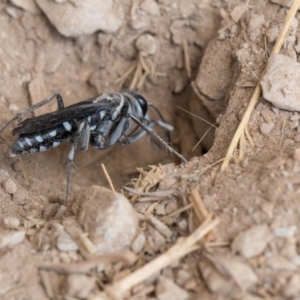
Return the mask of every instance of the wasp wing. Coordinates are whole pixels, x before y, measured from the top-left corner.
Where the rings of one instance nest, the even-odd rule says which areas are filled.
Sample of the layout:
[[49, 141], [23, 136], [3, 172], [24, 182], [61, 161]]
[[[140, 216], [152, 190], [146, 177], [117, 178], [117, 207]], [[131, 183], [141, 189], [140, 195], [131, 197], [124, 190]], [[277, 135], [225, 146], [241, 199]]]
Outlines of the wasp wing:
[[83, 101], [67, 107], [63, 109], [52, 112], [35, 117], [26, 119], [24, 121], [17, 125], [17, 127], [13, 129], [12, 134], [28, 134], [38, 132], [52, 128], [66, 121], [75, 120], [81, 120], [90, 116], [99, 111], [104, 110], [109, 110], [115, 106], [112, 102], [103, 101], [97, 103], [93, 103], [93, 101], [96, 97]]

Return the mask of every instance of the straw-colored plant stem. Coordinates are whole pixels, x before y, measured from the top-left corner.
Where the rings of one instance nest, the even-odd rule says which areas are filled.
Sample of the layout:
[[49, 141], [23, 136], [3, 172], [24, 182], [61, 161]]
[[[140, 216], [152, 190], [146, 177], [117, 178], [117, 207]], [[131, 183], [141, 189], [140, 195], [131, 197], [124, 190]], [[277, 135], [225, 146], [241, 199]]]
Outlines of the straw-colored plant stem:
[[[223, 171], [227, 168], [241, 137], [244, 133], [246, 127], [249, 121], [252, 112], [259, 99], [261, 92], [260, 80], [259, 80], [256, 86], [252, 96], [240, 123], [236, 132], [231, 142], [227, 152], [223, 163], [221, 167], [221, 171]], [[291, 23], [296, 14], [300, 4], [300, 0], [294, 0], [294, 1], [288, 13], [284, 24], [282, 28], [274, 46], [272, 50], [271, 55], [278, 53], [280, 50], [290, 29]], [[261, 74], [260, 78], [264, 75], [265, 70]], [[245, 143], [240, 143], [243, 144]]]

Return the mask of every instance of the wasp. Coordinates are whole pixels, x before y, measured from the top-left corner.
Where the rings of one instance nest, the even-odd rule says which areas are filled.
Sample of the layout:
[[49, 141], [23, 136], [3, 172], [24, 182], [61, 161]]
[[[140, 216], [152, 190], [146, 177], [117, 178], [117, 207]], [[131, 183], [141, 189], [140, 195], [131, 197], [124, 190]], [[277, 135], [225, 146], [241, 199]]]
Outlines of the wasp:
[[[86, 151], [89, 145], [97, 149], [103, 150], [108, 148], [118, 142], [123, 145], [132, 144], [147, 134], [155, 139], [171, 153], [175, 154], [184, 162], [186, 162], [185, 158], [170, 146], [170, 133], [173, 129], [172, 125], [167, 124], [159, 110], [152, 104], [148, 102], [142, 95], [130, 90], [127, 90], [120, 93], [103, 93], [99, 95], [72, 105], [65, 107], [63, 99], [60, 94], [56, 94], [19, 113], [0, 130], [0, 134], [14, 121], [18, 120], [18, 125], [12, 130], [12, 134], [18, 136], [14, 143], [10, 152], [12, 156], [17, 156], [25, 154], [32, 154], [38, 152], [43, 152], [58, 146], [63, 142], [68, 141], [72, 141], [72, 145], [68, 155], [66, 163], [67, 169], [67, 199], [70, 194], [70, 168], [77, 150]], [[45, 105], [54, 99], [56, 99], [58, 108], [56, 111], [23, 120], [24, 116]], [[157, 125], [166, 131], [169, 139], [169, 144], [152, 129], [153, 125]], [[159, 120], [150, 119], [148, 112], [148, 108], [152, 108], [159, 116]]]

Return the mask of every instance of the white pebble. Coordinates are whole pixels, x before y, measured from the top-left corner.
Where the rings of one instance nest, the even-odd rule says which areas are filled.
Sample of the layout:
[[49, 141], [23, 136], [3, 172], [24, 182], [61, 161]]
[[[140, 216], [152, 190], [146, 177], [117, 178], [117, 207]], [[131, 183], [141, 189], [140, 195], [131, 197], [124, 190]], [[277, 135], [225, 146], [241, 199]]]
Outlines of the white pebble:
[[295, 235], [297, 228], [297, 226], [295, 225], [291, 225], [293, 226], [283, 227], [273, 229], [273, 233], [278, 237], [285, 238], [291, 238]]
[[20, 226], [20, 220], [18, 218], [14, 217], [5, 217], [3, 220], [3, 222], [7, 228], [12, 228], [12, 229], [16, 228]]
[[67, 233], [64, 232], [60, 234], [57, 239], [57, 248], [61, 251], [74, 251], [78, 250], [78, 246], [77, 245], [73, 240]]
[[15, 194], [17, 190], [17, 186], [15, 182], [10, 178], [6, 179], [3, 183], [3, 188], [6, 193], [11, 194]]
[[22, 242], [25, 238], [25, 231], [3, 231], [5, 232], [1, 232], [0, 244], [0, 248], [2, 248], [8, 246], [14, 246]]
[[260, 126], [260, 130], [262, 134], [266, 135], [270, 134], [270, 133], [274, 126], [275, 125], [274, 122], [270, 122], [270, 123], [263, 122]]

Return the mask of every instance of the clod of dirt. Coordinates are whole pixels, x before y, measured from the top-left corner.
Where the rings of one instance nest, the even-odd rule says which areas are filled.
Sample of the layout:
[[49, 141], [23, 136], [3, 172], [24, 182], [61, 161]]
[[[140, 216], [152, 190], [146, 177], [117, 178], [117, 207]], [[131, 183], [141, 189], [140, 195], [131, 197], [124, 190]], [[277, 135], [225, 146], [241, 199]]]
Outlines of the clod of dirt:
[[157, 299], [162, 300], [167, 300], [171, 299], [176, 300], [184, 300], [189, 298], [189, 294], [184, 290], [182, 289], [171, 280], [163, 276], [161, 276], [156, 287], [156, 293]]
[[266, 123], [268, 122], [263, 122], [260, 126], [260, 130], [262, 134], [267, 135], [269, 135], [274, 127], [275, 126], [274, 122]]
[[72, 213], [74, 213], [78, 223], [80, 224], [85, 232], [89, 234], [89, 237], [96, 246], [99, 253], [104, 253], [119, 252], [129, 247], [137, 231], [138, 221], [137, 214], [124, 196], [103, 187], [96, 186], [92, 186], [80, 190], [70, 198], [68, 206]]
[[66, 2], [59, 4], [53, 1], [41, 0], [36, 0], [38, 5], [46, 15], [55, 28], [63, 35], [69, 37], [75, 37], [92, 34], [99, 30], [106, 32], [115, 32], [119, 29], [123, 22], [123, 13], [121, 10], [121, 5], [117, 10], [117, 5], [112, 0], [102, 1], [81, 0], [79, 1]]
[[280, 54], [277, 54], [270, 57], [268, 64], [266, 68], [266, 72], [263, 77], [261, 81], [261, 85], [263, 93], [263, 97], [279, 108], [291, 111], [300, 111], [300, 100], [299, 96], [300, 92], [299, 82], [300, 78], [300, 64], [290, 58]]
[[246, 258], [251, 258], [261, 254], [266, 248], [271, 237], [271, 232], [268, 226], [263, 224], [264, 225], [258, 225], [238, 234], [235, 238], [231, 246], [232, 250], [239, 253]]

